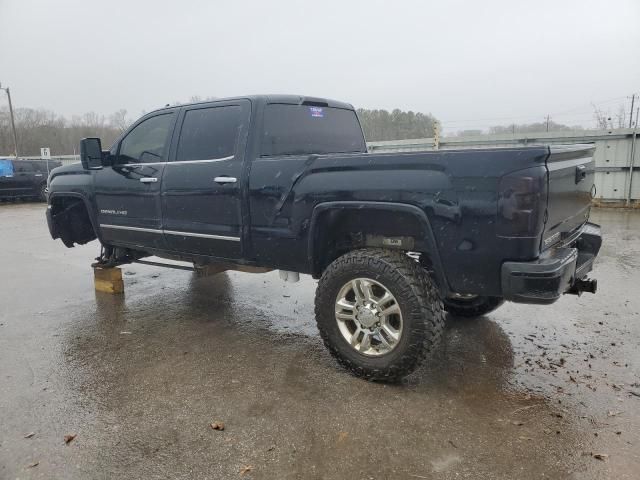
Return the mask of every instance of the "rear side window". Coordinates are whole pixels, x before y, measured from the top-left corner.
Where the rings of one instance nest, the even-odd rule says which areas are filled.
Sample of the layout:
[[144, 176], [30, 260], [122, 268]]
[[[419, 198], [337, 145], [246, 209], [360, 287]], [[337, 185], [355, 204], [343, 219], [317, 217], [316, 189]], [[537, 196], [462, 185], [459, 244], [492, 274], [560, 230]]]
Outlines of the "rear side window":
[[318, 154], [356, 152], [365, 152], [366, 148], [361, 128], [355, 112], [347, 109], [301, 105], [271, 104], [266, 106], [264, 117], [264, 127], [262, 143], [262, 156]]
[[181, 131], [177, 150], [176, 161], [217, 159], [234, 156], [238, 135], [241, 128], [242, 110], [241, 106], [220, 106], [216, 107], [193, 109], [186, 112]]
[[145, 120], [132, 129], [121, 142], [117, 163], [123, 164], [130, 163], [148, 163], [161, 162], [166, 160], [166, 148], [168, 135], [171, 127], [173, 114], [169, 113], [152, 117]]

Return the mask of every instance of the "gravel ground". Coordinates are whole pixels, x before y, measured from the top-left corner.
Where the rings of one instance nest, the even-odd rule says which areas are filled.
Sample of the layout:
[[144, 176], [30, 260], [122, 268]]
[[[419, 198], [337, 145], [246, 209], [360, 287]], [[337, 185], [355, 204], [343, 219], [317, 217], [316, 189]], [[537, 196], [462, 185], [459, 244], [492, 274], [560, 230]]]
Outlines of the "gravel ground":
[[[0, 440], [0, 478], [94, 479], [103, 478], [263, 478], [267, 479], [500, 478], [638, 478], [640, 464], [640, 212], [595, 210], [591, 219], [603, 226], [605, 241], [593, 275], [600, 281], [598, 295], [566, 296], [550, 307], [507, 304], [488, 316], [472, 321], [449, 318], [442, 347], [433, 360], [397, 386], [364, 382], [341, 370], [321, 345], [313, 319], [314, 280], [304, 276], [298, 284], [284, 284], [274, 273], [255, 275], [232, 272], [199, 279], [190, 273], [138, 265], [124, 266], [125, 296], [94, 293], [90, 265], [98, 250], [97, 243], [70, 250], [48, 238], [42, 203], [0, 204]], [[214, 422], [224, 422], [224, 431], [211, 429]]]

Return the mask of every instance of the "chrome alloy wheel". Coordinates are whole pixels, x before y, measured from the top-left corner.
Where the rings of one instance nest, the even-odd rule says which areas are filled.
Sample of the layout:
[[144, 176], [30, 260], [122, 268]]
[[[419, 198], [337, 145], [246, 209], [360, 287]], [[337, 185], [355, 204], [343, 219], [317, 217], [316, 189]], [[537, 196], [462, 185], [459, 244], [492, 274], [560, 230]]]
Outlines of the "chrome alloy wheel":
[[348, 343], [358, 352], [367, 356], [380, 356], [388, 353], [395, 348], [401, 338], [403, 325], [401, 309], [393, 294], [382, 284], [371, 279], [363, 278], [356, 278], [345, 284], [338, 293], [335, 304], [335, 316], [340, 332]]

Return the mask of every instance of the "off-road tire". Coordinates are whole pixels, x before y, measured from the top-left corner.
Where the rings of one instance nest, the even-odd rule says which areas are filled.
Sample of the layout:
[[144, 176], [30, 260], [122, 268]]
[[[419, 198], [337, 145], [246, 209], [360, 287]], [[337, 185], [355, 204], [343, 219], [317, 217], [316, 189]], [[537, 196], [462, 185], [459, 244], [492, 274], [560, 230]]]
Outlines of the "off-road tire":
[[[402, 252], [382, 249], [363, 249], [348, 253], [338, 258], [326, 268], [318, 284], [315, 301], [315, 312], [318, 329], [326, 347], [340, 364], [358, 377], [376, 381], [396, 382], [410, 373], [434, 351], [439, 343], [444, 329], [444, 309], [438, 290], [426, 271], [415, 261]], [[388, 353], [378, 356], [367, 356], [354, 349], [341, 334], [335, 317], [335, 303], [340, 290], [349, 280], [359, 277], [366, 277], [382, 283], [395, 297], [402, 311], [403, 329], [397, 345]]]
[[501, 297], [479, 296], [468, 300], [466, 299], [458, 299], [448, 298], [444, 299], [444, 307], [447, 312], [454, 316], [470, 318], [483, 316], [497, 309], [505, 302]]

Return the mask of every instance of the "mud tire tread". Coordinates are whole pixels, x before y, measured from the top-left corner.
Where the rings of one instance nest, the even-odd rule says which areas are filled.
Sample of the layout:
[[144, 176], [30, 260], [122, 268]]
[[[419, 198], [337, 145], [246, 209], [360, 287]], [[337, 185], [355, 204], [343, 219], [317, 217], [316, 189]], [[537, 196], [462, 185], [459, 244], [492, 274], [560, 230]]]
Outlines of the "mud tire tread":
[[[412, 372], [432, 354], [440, 342], [443, 333], [445, 317], [443, 304], [436, 285], [419, 263], [407, 256], [404, 252], [382, 249], [369, 248], [350, 252], [338, 258], [327, 267], [318, 284], [315, 301], [315, 316], [322, 340], [331, 354], [343, 367], [357, 376], [374, 381], [397, 382]], [[384, 285], [390, 289], [400, 304], [403, 314], [404, 329], [403, 336], [409, 335], [409, 340], [401, 340], [394, 350], [388, 354], [380, 357], [366, 357], [351, 348], [344, 340], [337, 328], [334, 311], [335, 295], [349, 277], [351, 271], [354, 276], [367, 273], [374, 279], [384, 277]]]

